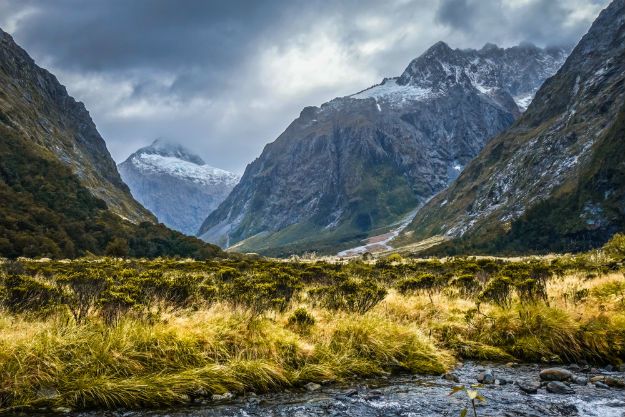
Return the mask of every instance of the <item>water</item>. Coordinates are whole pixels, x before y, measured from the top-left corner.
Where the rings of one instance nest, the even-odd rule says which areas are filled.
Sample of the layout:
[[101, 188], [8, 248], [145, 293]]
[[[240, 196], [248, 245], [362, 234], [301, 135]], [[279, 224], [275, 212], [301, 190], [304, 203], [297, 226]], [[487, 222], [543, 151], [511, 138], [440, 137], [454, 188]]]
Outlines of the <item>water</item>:
[[[438, 377], [404, 376], [390, 378], [385, 380], [367, 381], [349, 386], [325, 386], [314, 392], [297, 391], [266, 395], [245, 395], [225, 403], [207, 405], [175, 410], [160, 411], [83, 413], [81, 417], [185, 417], [189, 416], [206, 417], [306, 417], [310, 416], [361, 417], [395, 416], [410, 417], [459, 416], [461, 410], [470, 404], [464, 392], [449, 396], [452, 386], [459, 384]], [[542, 388], [537, 395], [523, 394], [515, 384], [485, 386], [478, 389], [486, 399], [486, 403], [478, 408], [478, 416], [532, 417], [545, 416], [574, 416], [625, 417], [625, 391], [616, 389], [604, 390], [596, 388], [590, 384], [586, 386], [572, 385], [576, 394], [566, 395], [549, 394]], [[538, 380], [539, 366], [524, 366], [513, 368], [497, 366], [488, 368], [494, 370], [495, 377], [513, 381], [520, 380]], [[473, 364], [465, 364], [453, 372], [460, 378], [460, 384], [469, 385], [475, 383], [475, 378], [483, 367]], [[623, 373], [613, 375], [623, 378]]]

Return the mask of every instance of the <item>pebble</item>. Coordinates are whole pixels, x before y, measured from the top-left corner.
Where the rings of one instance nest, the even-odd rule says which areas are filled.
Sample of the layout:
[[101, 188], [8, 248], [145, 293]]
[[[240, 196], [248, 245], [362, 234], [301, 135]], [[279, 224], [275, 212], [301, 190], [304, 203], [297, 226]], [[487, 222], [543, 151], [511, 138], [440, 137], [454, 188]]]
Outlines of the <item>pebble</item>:
[[445, 373], [442, 378], [445, 380], [450, 381], [457, 383], [461, 382], [460, 381], [459, 377], [453, 373]]
[[480, 373], [477, 378], [477, 381], [482, 384], [494, 384], [495, 382], [495, 378], [493, 372], [489, 370], [487, 370]]
[[304, 386], [307, 391], [312, 392], [321, 389], [321, 385], [313, 382], [310, 382], [304, 385]]

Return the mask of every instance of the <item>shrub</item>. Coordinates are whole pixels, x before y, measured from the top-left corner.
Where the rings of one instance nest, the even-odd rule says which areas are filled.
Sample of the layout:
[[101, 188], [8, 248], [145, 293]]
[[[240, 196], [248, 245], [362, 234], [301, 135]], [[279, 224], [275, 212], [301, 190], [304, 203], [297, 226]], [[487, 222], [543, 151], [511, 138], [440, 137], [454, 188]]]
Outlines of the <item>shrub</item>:
[[288, 325], [298, 331], [302, 332], [306, 332], [314, 325], [316, 321], [313, 315], [308, 312], [305, 308], [299, 307], [289, 316], [288, 321]]
[[69, 309], [78, 325], [84, 323], [90, 313], [96, 305], [101, 293], [107, 288], [107, 281], [96, 271], [85, 271], [87, 272], [75, 273], [65, 276], [61, 276], [57, 278], [57, 283], [63, 290], [64, 303]]
[[511, 289], [512, 283], [510, 277], [501, 276], [497, 276], [488, 281], [485, 287], [478, 297], [479, 301], [491, 302], [503, 308], [509, 308], [511, 301]]
[[625, 234], [617, 233], [604, 245], [603, 249], [605, 253], [614, 258], [618, 260], [625, 260]]
[[61, 303], [61, 294], [59, 289], [47, 281], [23, 275], [9, 275], [4, 282], [5, 289], [2, 301], [3, 306], [13, 313], [26, 313], [30, 312], [37, 313], [45, 313]]
[[426, 293], [433, 303], [432, 296], [433, 294], [440, 289], [442, 283], [434, 274], [424, 273], [413, 277], [408, 277], [398, 282], [396, 286], [397, 290], [403, 295], [418, 293]]
[[385, 298], [387, 291], [383, 286], [371, 280], [366, 280], [353, 278], [349, 278], [333, 286], [318, 287], [309, 291], [309, 295], [314, 301], [331, 310], [342, 310], [364, 314]]
[[230, 302], [233, 306], [247, 309], [254, 315], [258, 315], [270, 310], [283, 311], [287, 308], [294, 295], [302, 287], [298, 279], [290, 275], [283, 273], [273, 276], [268, 273], [256, 273], [256, 274], [238, 277], [224, 287], [223, 296], [226, 301]]
[[474, 275], [470, 274], [464, 274], [454, 278], [451, 282], [451, 284], [458, 289], [461, 295], [465, 297], [472, 297], [476, 295], [481, 289], [481, 285]]

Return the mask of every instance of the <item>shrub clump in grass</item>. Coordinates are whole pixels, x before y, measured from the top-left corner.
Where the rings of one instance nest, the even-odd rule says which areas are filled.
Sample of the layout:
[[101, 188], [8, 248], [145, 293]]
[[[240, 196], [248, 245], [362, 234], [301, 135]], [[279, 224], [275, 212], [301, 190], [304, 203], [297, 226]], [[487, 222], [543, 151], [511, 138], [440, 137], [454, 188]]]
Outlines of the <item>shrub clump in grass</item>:
[[386, 297], [387, 291], [382, 285], [371, 280], [367, 280], [355, 278], [348, 278], [333, 286], [327, 286], [317, 287], [309, 290], [309, 296], [315, 303], [320, 305], [325, 308], [332, 310], [341, 310], [363, 314], [370, 310]]

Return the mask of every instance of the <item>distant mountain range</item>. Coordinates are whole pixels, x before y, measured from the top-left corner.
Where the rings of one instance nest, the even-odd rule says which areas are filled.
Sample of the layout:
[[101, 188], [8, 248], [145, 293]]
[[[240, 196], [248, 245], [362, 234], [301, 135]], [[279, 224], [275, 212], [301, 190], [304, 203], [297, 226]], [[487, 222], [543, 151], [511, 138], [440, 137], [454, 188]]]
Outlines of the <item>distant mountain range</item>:
[[52, 74], [38, 66], [13, 40], [10, 35], [0, 30], [0, 257], [74, 257], [90, 253], [149, 257], [170, 255], [206, 257], [220, 254], [220, 249], [156, 224], [156, 218], [133, 198], [120, 176], [103, 140], [83, 104], [74, 100]]
[[432, 250], [439, 253], [516, 253], [583, 250], [603, 244], [615, 232], [625, 230], [625, 0], [615, 0], [600, 15], [556, 75], [545, 82], [526, 112], [510, 129], [493, 139], [452, 185], [429, 202], [396, 241], [394, 245], [403, 245], [440, 234], [453, 240]]
[[196, 234], [204, 218], [214, 210], [227, 196], [240, 179], [238, 175], [209, 166], [197, 155], [178, 144], [157, 138], [150, 146], [141, 148], [128, 157], [118, 168], [122, 178], [129, 187], [133, 196], [167, 226], [191, 236]]
[[228, 197], [202, 224], [199, 235], [204, 240], [240, 251], [251, 251], [277, 255], [314, 250], [330, 253], [358, 244], [360, 240], [389, 230], [393, 224], [403, 221], [435, 194], [447, 187], [480, 151], [489, 139], [509, 127], [526, 107], [544, 80], [554, 74], [566, 58], [568, 50], [558, 48], [539, 48], [527, 43], [505, 50], [489, 43], [479, 50], [453, 49], [440, 41], [409, 64], [401, 76], [385, 79], [378, 85], [353, 95], [335, 99], [318, 107], [306, 107], [296, 120], [248, 166], [240, 182]]

